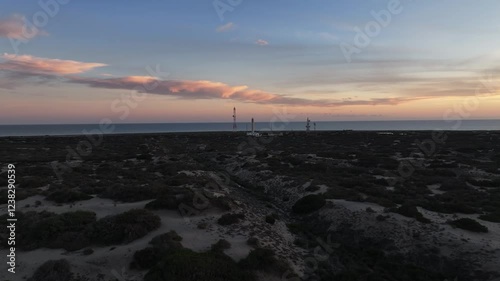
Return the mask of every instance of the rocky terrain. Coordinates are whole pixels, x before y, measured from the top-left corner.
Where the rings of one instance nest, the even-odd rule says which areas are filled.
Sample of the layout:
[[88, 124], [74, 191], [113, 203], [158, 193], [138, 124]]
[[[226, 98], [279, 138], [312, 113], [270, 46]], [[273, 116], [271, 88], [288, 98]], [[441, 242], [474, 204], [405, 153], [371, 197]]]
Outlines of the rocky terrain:
[[[16, 165], [17, 273], [7, 275], [5, 268], [0, 274], [0, 280], [146, 280], [483, 280], [500, 280], [500, 132], [343, 132], [286, 133], [274, 136], [249, 137], [239, 133], [209, 133], [130, 135], [106, 135], [101, 141], [83, 136], [0, 138], [1, 178], [7, 180], [7, 163]], [[0, 255], [6, 257], [8, 233], [4, 227], [0, 232]], [[1, 188], [1, 220], [6, 221], [7, 186]]]

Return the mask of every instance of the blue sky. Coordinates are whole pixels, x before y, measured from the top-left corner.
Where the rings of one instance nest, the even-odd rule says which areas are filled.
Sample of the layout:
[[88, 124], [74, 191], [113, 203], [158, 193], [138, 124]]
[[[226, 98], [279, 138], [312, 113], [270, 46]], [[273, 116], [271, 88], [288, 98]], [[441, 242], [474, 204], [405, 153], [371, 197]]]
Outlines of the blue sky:
[[[20, 45], [15, 59], [11, 41], [21, 36], [15, 26], [21, 19], [33, 22], [33, 16], [44, 10], [37, 1], [3, 0], [0, 11], [0, 50], [8, 55], [0, 59], [0, 95], [2, 99], [0, 123], [24, 123], [95, 122], [107, 115], [117, 115], [109, 106], [124, 92], [130, 93], [135, 86], [127, 76], [149, 76], [146, 67], [159, 65], [168, 77], [156, 77], [162, 86], [152, 92], [121, 122], [227, 121], [232, 106], [238, 106], [246, 117], [256, 114], [268, 119], [272, 117], [276, 107], [285, 107], [296, 116], [310, 115], [317, 120], [356, 119], [440, 119], [447, 110], [461, 104], [466, 97], [472, 96], [483, 75], [497, 75], [500, 43], [499, 1], [488, 0], [477, 3], [463, 0], [426, 1], [400, 0], [401, 13], [391, 14], [389, 25], [380, 27], [380, 32], [347, 61], [340, 47], [341, 43], [355, 46], [356, 28], [364, 29], [367, 24], [374, 21], [373, 12], [388, 11], [391, 0], [352, 1], [296, 0], [257, 1], [243, 0], [220, 18], [212, 1], [189, 0], [179, 1], [123, 1], [71, 0], [54, 15], [35, 37]], [[500, 118], [498, 111], [499, 100], [496, 92], [481, 98], [481, 106], [469, 115], [474, 118]], [[84, 70], [60, 71], [66, 61], [80, 62]], [[54, 60], [64, 61], [57, 69], [46, 66]], [[64, 107], [82, 108], [94, 109], [69, 112]], [[23, 107], [33, 113], [29, 115], [14, 109]], [[91, 67], [85, 63], [100, 64]]]

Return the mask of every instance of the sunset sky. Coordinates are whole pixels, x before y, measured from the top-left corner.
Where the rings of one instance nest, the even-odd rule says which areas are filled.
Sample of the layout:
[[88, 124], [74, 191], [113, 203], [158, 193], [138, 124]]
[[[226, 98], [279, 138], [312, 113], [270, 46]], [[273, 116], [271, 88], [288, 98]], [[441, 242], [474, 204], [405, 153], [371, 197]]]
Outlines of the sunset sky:
[[[231, 122], [232, 108], [236, 107], [241, 121], [254, 117], [263, 123], [284, 114], [293, 120], [302, 120], [307, 116], [314, 120], [392, 120], [457, 118], [465, 111], [470, 119], [500, 119], [500, 16], [500, 2], [492, 0], [479, 1], [457, 0], [428, 1], [404, 0], [240, 0], [145, 0], [141, 1], [95, 0], [41, 0], [52, 5], [45, 7], [36, 1], [2, 0], [0, 7], [0, 124], [83, 123], [96, 123], [107, 117], [118, 123], [161, 122]], [[359, 44], [360, 30], [367, 29], [371, 36], [364, 31], [365, 44]], [[350, 58], [345, 56], [346, 45], [352, 52]], [[466, 106], [477, 95], [474, 106]]]

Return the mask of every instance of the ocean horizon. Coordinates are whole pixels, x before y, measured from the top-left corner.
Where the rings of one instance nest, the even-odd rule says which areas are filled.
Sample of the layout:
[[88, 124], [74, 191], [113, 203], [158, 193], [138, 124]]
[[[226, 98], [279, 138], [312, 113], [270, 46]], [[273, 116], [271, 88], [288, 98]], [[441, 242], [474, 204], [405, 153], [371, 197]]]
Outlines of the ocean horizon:
[[[460, 121], [428, 120], [392, 120], [390, 121], [325, 121], [311, 122], [311, 130], [324, 131], [340, 131], [344, 130], [365, 131], [410, 131], [433, 130], [481, 131], [491, 131], [500, 130], [500, 120], [464, 120]], [[113, 128], [108, 134], [160, 133], [205, 132], [229, 132], [233, 131], [233, 123], [229, 122], [214, 122], [212, 123], [122, 123], [112, 124]], [[46, 136], [69, 135], [82, 135], [93, 130], [99, 129], [99, 124], [44, 124], [40, 125], [0, 125], [0, 137], [19, 136]], [[256, 122], [255, 127], [257, 131], [306, 131], [306, 122], [287, 122], [289, 123], [277, 122], [273, 123], [267, 122]], [[237, 122], [237, 131], [244, 132], [251, 130], [251, 124], [246, 122]]]

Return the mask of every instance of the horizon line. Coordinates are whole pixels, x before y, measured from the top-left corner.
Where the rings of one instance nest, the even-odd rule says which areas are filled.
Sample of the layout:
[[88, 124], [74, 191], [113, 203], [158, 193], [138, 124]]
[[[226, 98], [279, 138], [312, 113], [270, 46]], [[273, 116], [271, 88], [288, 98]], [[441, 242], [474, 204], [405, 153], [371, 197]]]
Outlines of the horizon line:
[[[440, 121], [449, 123], [459, 121], [500, 121], [500, 116], [498, 119], [490, 118], [480, 119], [482, 118], [474, 119], [466, 119], [468, 118], [460, 119], [447, 120], [441, 119], [396, 119], [392, 120], [388, 119], [382, 120], [321, 120], [317, 121], [312, 119], [311, 122], [321, 123], [332, 122], [340, 122], [338, 123], [347, 122], [412, 122], [435, 121]], [[125, 125], [147, 125], [170, 124], [231, 124], [234, 122], [228, 121], [198, 122], [185, 121], [178, 122], [137, 122], [127, 123], [117, 122], [113, 122], [110, 124]], [[10, 124], [6, 124], [0, 123], [0, 126], [23, 126], [66, 125], [99, 125], [99, 123], [28, 123]], [[273, 122], [276, 123], [307, 123], [306, 119], [305, 121]], [[255, 123], [271, 123], [271, 121], [255, 121]], [[246, 122], [238, 121], [237, 124], [251, 123], [251, 121]]]

